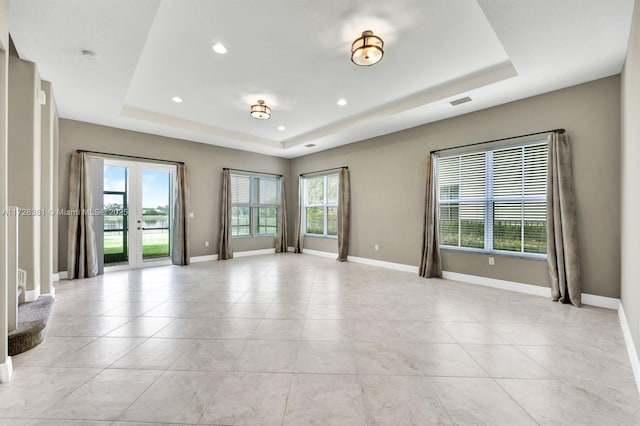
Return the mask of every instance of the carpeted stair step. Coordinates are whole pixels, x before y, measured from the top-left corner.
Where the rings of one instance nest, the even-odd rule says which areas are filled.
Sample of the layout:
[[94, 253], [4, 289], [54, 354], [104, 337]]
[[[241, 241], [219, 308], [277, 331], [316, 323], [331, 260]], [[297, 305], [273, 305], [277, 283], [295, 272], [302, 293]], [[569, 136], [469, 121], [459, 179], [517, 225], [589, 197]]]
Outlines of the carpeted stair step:
[[54, 298], [50, 296], [40, 296], [36, 301], [20, 304], [18, 308], [18, 324], [17, 329], [9, 333], [8, 340], [8, 350], [10, 357], [19, 354], [33, 348], [42, 342], [44, 338], [45, 328], [54, 302]]

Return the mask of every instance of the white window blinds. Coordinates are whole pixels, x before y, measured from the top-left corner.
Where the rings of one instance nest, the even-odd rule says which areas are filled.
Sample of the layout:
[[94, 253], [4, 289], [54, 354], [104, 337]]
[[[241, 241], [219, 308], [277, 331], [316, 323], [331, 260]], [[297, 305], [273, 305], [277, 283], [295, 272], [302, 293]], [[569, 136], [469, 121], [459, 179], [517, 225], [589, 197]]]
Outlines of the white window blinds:
[[541, 141], [524, 145], [439, 158], [438, 163], [439, 221], [440, 245], [472, 249], [538, 254], [546, 254], [546, 204], [547, 143]]

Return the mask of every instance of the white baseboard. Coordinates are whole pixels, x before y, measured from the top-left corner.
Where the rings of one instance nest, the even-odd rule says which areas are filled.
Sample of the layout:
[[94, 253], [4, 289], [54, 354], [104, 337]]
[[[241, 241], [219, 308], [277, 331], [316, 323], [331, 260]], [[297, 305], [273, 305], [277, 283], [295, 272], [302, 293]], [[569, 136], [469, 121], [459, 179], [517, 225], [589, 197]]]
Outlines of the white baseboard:
[[68, 279], [68, 272], [66, 271], [60, 271], [57, 273], [58, 279], [57, 281], [64, 280]]
[[53, 273], [51, 277], [51, 281], [53, 282], [57, 282], [60, 281], [60, 274], [58, 273]]
[[295, 247], [291, 246], [288, 246], [288, 250], [286, 251], [291, 252], [295, 252]]
[[206, 255], [202, 256], [190, 257], [190, 263], [198, 263], [210, 261], [218, 260], [218, 256], [219, 255], [216, 254], [212, 255]]
[[0, 363], [0, 383], [5, 383], [9, 381], [10, 380], [13, 373], [12, 361], [10, 355], [7, 359], [5, 363]]
[[234, 258], [237, 257], [243, 257], [260, 255], [271, 254], [275, 253], [275, 248], [269, 248], [271, 249], [266, 249], [254, 250], [246, 251], [234, 252]]
[[[416, 266], [390, 262], [367, 258], [352, 256], [348, 256], [347, 260], [351, 262], [364, 264], [406, 272], [417, 273], [419, 268]], [[327, 258], [336, 259], [337, 257], [337, 253], [308, 249], [303, 249], [303, 253]]]
[[347, 260], [355, 263], [359, 263], [374, 266], [406, 272], [414, 273], [417, 274], [419, 270], [419, 267], [415, 266], [372, 259], [353, 256], [348, 256]]
[[640, 394], [640, 360], [635, 345], [631, 336], [631, 333], [622, 304], [620, 302], [618, 309], [618, 315], [629, 357], [636, 384]]
[[523, 293], [545, 297], [551, 297], [551, 290], [550, 288], [514, 282], [489, 278], [447, 271], [443, 271], [443, 278], [445, 279], [478, 285]]
[[[275, 248], [271, 248], [269, 249], [265, 249], [245, 251], [234, 252], [234, 258], [239, 257], [255, 256], [258, 255], [271, 254], [275, 253]], [[190, 263], [196, 263], [212, 261], [218, 260], [219, 256], [217, 253], [213, 255], [209, 255], [192, 257], [190, 259]]]
[[605, 308], [614, 310], [618, 310], [621, 304], [620, 299], [616, 298], [607, 297], [583, 293], [581, 295], [581, 300], [583, 304]]
[[338, 253], [334, 253], [316, 250], [308, 249], [304, 248], [303, 250], [303, 254], [308, 254], [321, 257], [336, 259]]
[[[551, 288], [508, 281], [446, 271], [443, 271], [443, 278], [466, 283], [501, 289], [550, 298], [551, 296]], [[582, 293], [581, 298], [583, 304], [609, 309], [617, 310], [620, 304], [620, 299]]]
[[33, 290], [27, 290], [25, 293], [25, 302], [32, 302], [36, 300], [37, 300], [40, 295], [40, 288]]
[[[515, 282], [446, 271], [443, 271], [443, 278], [455, 281], [512, 291], [544, 297], [551, 298], [551, 288]], [[396, 263], [354, 256], [348, 256], [348, 261], [412, 273], [418, 273], [420, 269], [416, 266]], [[620, 304], [620, 299], [582, 293], [582, 303], [593, 306], [617, 310]], [[302, 250], [306, 254], [330, 258], [335, 258], [337, 254], [329, 252], [307, 249]]]

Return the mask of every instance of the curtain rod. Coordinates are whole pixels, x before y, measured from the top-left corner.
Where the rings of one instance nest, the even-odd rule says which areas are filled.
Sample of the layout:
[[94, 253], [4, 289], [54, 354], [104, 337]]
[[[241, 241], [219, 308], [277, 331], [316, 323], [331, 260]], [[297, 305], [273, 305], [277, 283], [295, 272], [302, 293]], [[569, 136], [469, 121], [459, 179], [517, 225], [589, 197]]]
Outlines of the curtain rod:
[[266, 175], [282, 177], [283, 175], [281, 174], [269, 173], [252, 171], [239, 169], [229, 168], [226, 167], [222, 169], [224, 170], [235, 171], [248, 173]]
[[319, 173], [336, 170], [341, 169], [348, 169], [348, 166], [341, 166], [339, 167], [338, 167], [322, 170], [311, 172], [303, 173], [299, 175], [302, 176]]
[[439, 152], [461, 148], [469, 147], [479, 145], [508, 140], [543, 134], [552, 133], [556, 133], [561, 134], [565, 133], [565, 128], [558, 128], [560, 129], [555, 129], [526, 134], [497, 139], [487, 141], [468, 144], [454, 147], [446, 148], [435, 150], [430, 151], [430, 155]]
[[158, 159], [145, 157], [136, 156], [120, 154], [107, 153], [105, 152], [91, 151], [78, 149], [76, 152], [79, 153], [85, 153], [103, 155], [114, 156], [119, 157], [136, 159], [140, 160], [144, 160], [167, 163], [184, 165], [185, 163], [181, 161], [175, 161]]

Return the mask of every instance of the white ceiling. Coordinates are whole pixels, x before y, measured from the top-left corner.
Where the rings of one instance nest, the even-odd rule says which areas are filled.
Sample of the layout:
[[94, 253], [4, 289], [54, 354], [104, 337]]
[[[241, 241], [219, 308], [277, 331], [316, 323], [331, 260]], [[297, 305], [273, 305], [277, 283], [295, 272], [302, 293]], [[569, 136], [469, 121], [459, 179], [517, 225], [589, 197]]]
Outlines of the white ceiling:
[[[255, 0], [233, 1], [183, 0], [11, 0], [10, 31], [21, 58], [37, 62], [42, 78], [52, 81], [61, 117], [138, 131], [291, 158], [469, 112], [619, 73], [624, 63], [634, 0], [328, 0], [321, 2], [293, 0]], [[385, 40], [385, 57], [373, 67], [358, 67], [350, 62], [350, 43], [365, 30], [372, 30]], [[273, 108], [271, 120], [255, 120], [249, 116], [249, 106], [262, 98]], [[448, 101], [469, 95], [474, 101], [453, 108]], [[221, 41], [229, 49], [226, 55], [217, 55], [210, 47]], [[83, 48], [98, 53], [94, 61], [81, 55]], [[346, 107], [335, 104], [340, 97], [348, 100]], [[185, 99], [180, 105], [171, 100], [174, 95]]]

